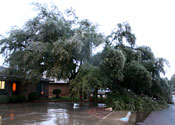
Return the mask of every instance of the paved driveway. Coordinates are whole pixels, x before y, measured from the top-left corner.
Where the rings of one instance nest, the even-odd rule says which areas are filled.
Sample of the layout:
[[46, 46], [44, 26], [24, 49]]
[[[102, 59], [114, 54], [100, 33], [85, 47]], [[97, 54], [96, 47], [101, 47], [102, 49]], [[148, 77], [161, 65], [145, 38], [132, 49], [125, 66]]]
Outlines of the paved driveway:
[[[51, 125], [129, 125], [130, 123], [120, 121], [119, 119], [126, 116], [127, 112], [120, 111], [118, 112], [112, 112], [109, 116], [104, 118], [105, 119], [100, 119], [93, 116], [88, 113], [88, 108], [92, 107], [87, 104], [81, 105], [70, 103], [50, 102], [48, 103], [35, 103], [6, 105], [4, 106], [0, 105], [0, 115], [2, 118], [0, 121], [0, 125]], [[133, 123], [130, 124], [133, 125]]]

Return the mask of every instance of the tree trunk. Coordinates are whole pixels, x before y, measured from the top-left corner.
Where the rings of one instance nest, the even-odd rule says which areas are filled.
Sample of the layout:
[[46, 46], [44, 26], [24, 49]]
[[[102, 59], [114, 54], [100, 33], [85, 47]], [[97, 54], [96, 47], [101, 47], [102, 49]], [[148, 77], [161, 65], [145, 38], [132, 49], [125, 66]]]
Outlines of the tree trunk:
[[97, 98], [98, 93], [98, 89], [96, 87], [93, 94], [93, 95], [97, 101], [98, 96]]

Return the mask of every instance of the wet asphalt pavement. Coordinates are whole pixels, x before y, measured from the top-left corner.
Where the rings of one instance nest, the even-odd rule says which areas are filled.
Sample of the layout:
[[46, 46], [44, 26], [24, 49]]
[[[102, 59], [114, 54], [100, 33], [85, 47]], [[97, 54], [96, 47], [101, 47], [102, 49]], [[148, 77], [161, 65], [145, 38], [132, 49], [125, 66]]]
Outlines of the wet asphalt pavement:
[[37, 103], [21, 104], [9, 105], [1, 107], [0, 108], [0, 116], [2, 116], [2, 119], [0, 125], [2, 124], [3, 125], [86, 125], [87, 120], [88, 120], [88, 124], [91, 124], [98, 122], [98, 119], [96, 119], [90, 116], [86, 111], [86, 106], [76, 109], [72, 103], [54, 103], [50, 102], [52, 103]]
[[173, 104], [168, 106], [170, 107], [167, 109], [162, 110], [158, 111], [155, 111], [150, 114], [144, 121], [143, 123], [139, 123], [138, 125], [175, 125], [175, 105]]
[[[70, 103], [50, 102], [46, 102], [44, 103], [35, 103], [21, 104], [17, 104], [1, 105], [0, 108], [0, 115], [2, 118], [0, 121], [0, 125], [134, 125], [134, 123], [128, 123], [120, 121], [119, 119], [127, 114], [127, 111], [111, 112], [111, 114], [107, 117], [103, 119], [100, 119], [93, 116], [88, 113], [87, 110], [92, 107], [87, 104], [79, 105], [81, 104]], [[99, 105], [102, 106], [104, 105]]]

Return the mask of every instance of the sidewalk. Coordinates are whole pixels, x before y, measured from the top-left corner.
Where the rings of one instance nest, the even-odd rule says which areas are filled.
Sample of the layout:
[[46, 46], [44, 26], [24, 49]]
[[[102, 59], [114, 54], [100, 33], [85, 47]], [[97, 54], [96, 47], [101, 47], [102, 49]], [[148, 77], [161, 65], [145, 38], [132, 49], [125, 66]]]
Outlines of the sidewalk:
[[132, 119], [131, 114], [131, 112], [125, 111], [114, 111], [112, 112], [108, 115], [102, 119], [100, 121], [98, 124], [99, 125], [135, 125], [134, 121], [130, 120]]
[[175, 105], [171, 104], [168, 109], [161, 110], [159, 111], [155, 111], [150, 114], [144, 121], [143, 123], [137, 123], [137, 125], [175, 125]]

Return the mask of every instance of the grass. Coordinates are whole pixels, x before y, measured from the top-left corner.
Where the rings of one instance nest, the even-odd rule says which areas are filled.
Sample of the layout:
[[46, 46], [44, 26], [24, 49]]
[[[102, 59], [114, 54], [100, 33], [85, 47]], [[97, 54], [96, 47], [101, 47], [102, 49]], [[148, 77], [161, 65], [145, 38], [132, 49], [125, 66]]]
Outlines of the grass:
[[49, 100], [56, 101], [69, 101], [67, 102], [72, 101], [78, 101], [80, 100], [76, 98], [72, 98], [68, 96], [61, 96], [58, 98], [54, 97]]
[[[76, 102], [81, 101], [77, 98], [72, 98], [68, 96], [61, 96], [58, 98], [54, 97], [49, 100], [54, 101], [67, 101], [69, 102], [74, 101]], [[99, 98], [97, 99], [92, 99], [92, 102], [105, 102], [106, 100], [107, 99]]]

